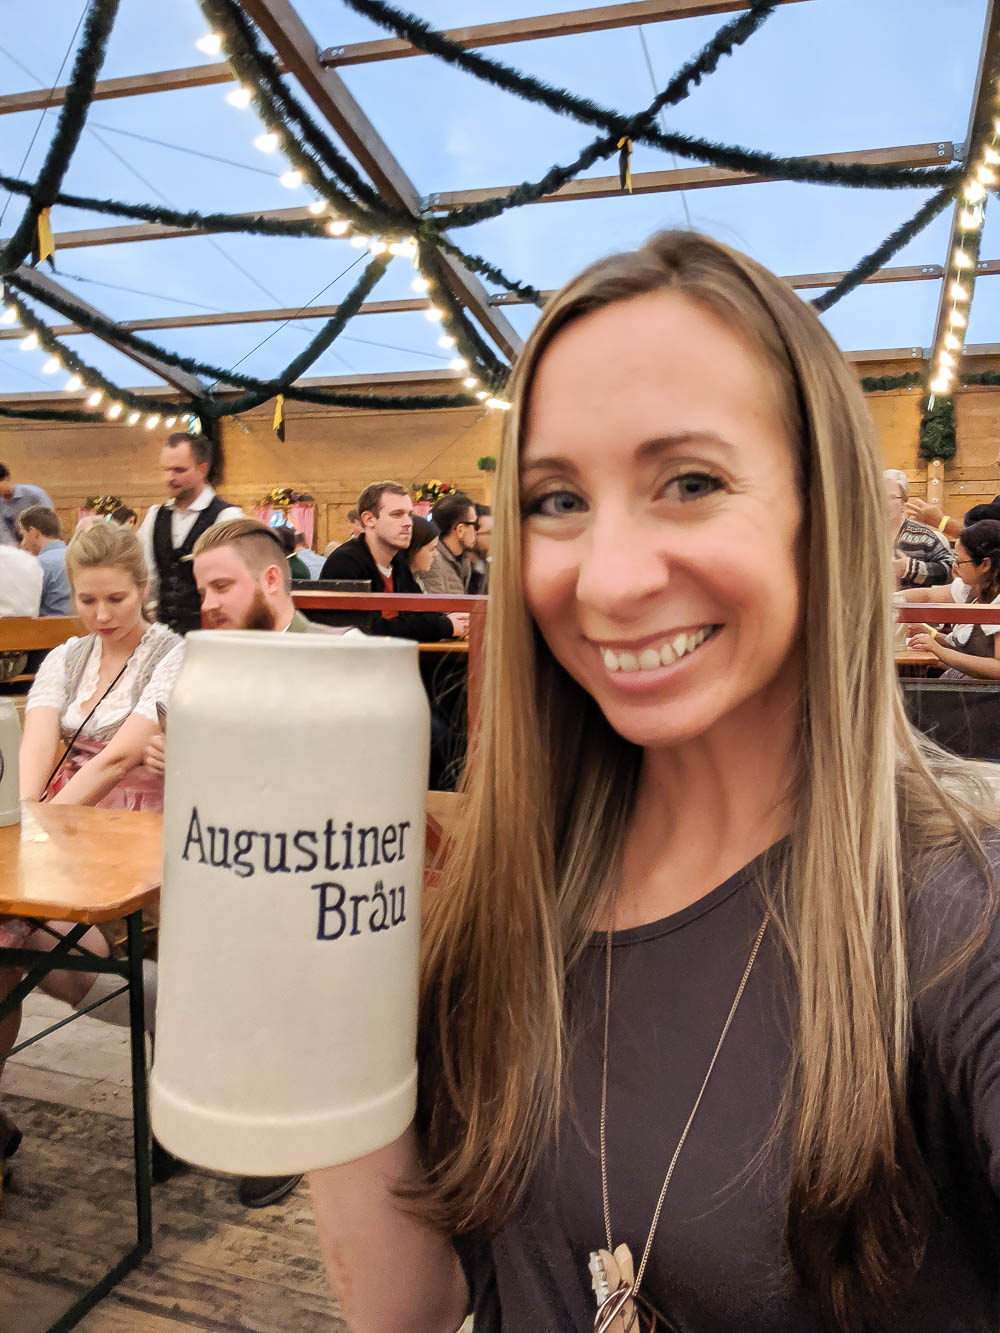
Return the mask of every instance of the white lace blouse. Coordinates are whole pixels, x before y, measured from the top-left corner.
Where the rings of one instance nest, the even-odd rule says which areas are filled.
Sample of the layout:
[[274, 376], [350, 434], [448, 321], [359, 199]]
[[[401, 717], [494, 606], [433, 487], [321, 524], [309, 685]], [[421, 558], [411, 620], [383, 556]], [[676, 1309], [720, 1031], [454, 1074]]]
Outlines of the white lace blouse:
[[[134, 711], [155, 722], [157, 697], [165, 704], [183, 657], [167, 649], [167, 643], [181, 644], [182, 640], [165, 625], [157, 622], [148, 627], [115, 687], [100, 704], [81, 735], [85, 737], [121, 722]], [[74, 733], [84, 720], [87, 709], [96, 694], [104, 641], [98, 639], [89, 653], [75, 696], [67, 699], [66, 655], [81, 640], [74, 637], [50, 651], [39, 668], [26, 702], [26, 710], [38, 707], [49, 707], [59, 710], [60, 726], [64, 733]], [[163, 658], [133, 709], [133, 681], [150, 659]], [[173, 675], [161, 671], [175, 655], [178, 659]]]

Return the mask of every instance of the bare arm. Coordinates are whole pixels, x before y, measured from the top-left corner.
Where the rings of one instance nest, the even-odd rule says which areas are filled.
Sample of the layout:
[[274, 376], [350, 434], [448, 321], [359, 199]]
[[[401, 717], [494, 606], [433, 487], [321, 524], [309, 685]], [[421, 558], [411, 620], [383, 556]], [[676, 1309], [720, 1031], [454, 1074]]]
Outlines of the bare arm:
[[960, 521], [949, 516], [946, 520], [941, 506], [920, 499], [912, 498], [906, 503], [906, 513], [919, 522], [943, 532], [946, 537], [953, 540], [959, 535], [962, 526]]
[[419, 1168], [413, 1127], [390, 1146], [355, 1162], [311, 1172], [309, 1176], [316, 1225], [326, 1269], [351, 1333], [456, 1333], [470, 1307], [467, 1286], [456, 1254], [447, 1236], [415, 1217], [393, 1193], [396, 1186], [416, 1178]]
[[127, 773], [142, 762], [144, 751], [151, 737], [157, 730], [157, 723], [137, 713], [131, 713], [105, 748], [88, 760], [53, 799], [53, 804], [95, 805], [109, 793]]
[[903, 589], [900, 595], [907, 603], [945, 603], [954, 601], [950, 584], [940, 586]]
[[25, 714], [23, 734], [19, 750], [20, 794], [22, 799], [38, 800], [45, 783], [57, 760], [60, 748], [59, 710], [53, 707], [35, 707], [27, 710]]

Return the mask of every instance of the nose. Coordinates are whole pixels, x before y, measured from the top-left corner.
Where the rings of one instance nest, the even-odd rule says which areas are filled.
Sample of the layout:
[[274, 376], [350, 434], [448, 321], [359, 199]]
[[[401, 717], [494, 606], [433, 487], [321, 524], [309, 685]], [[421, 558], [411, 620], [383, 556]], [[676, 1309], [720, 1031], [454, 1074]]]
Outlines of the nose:
[[664, 592], [669, 583], [669, 558], [660, 531], [624, 511], [611, 507], [603, 508], [599, 502], [582, 537], [576, 592], [578, 603], [608, 620], [627, 622], [643, 611], [649, 600]]

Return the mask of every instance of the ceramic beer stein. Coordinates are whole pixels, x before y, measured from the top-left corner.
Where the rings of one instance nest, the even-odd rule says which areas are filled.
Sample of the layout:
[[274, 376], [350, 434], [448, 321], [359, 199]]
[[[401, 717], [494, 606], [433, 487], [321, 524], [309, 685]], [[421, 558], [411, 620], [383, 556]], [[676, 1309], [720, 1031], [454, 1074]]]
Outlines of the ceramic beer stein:
[[21, 730], [15, 705], [12, 699], [0, 697], [0, 827], [15, 824], [19, 819], [19, 749], [21, 738]]
[[164, 872], [160, 925], [156, 1048], [151, 1080], [152, 1130], [169, 1152], [202, 1166], [240, 1174], [282, 1175], [356, 1159], [395, 1140], [407, 1127], [415, 1110], [418, 961], [429, 747], [429, 711], [413, 642], [376, 637], [219, 631], [188, 634], [185, 661], [170, 702], [165, 781]]

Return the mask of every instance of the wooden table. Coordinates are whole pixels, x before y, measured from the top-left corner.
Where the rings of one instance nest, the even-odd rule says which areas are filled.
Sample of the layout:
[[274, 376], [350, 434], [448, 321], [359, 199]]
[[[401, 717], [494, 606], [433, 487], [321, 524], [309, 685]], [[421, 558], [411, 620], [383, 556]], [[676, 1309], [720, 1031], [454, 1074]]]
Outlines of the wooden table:
[[[63, 970], [112, 974], [123, 979], [123, 988], [82, 1009], [14, 1047], [13, 1054], [127, 990], [129, 996], [137, 1237], [134, 1247], [52, 1325], [47, 1333], [69, 1330], [149, 1252], [152, 1244], [151, 1178], [142, 969], [143, 945], [141, 908], [158, 899], [162, 859], [162, 818], [159, 814], [33, 804], [25, 807], [21, 825], [0, 828], [0, 913], [72, 925], [49, 952], [0, 947], [0, 965], [24, 968], [25, 977], [0, 1004], [0, 1021], [14, 1010], [50, 971]], [[128, 952], [124, 960], [99, 957], [78, 942], [92, 924], [126, 918]]]
[[896, 668], [904, 675], [917, 674], [923, 674], [927, 667], [943, 665], [937, 655], [929, 651], [907, 650], [898, 650], [895, 655]]

